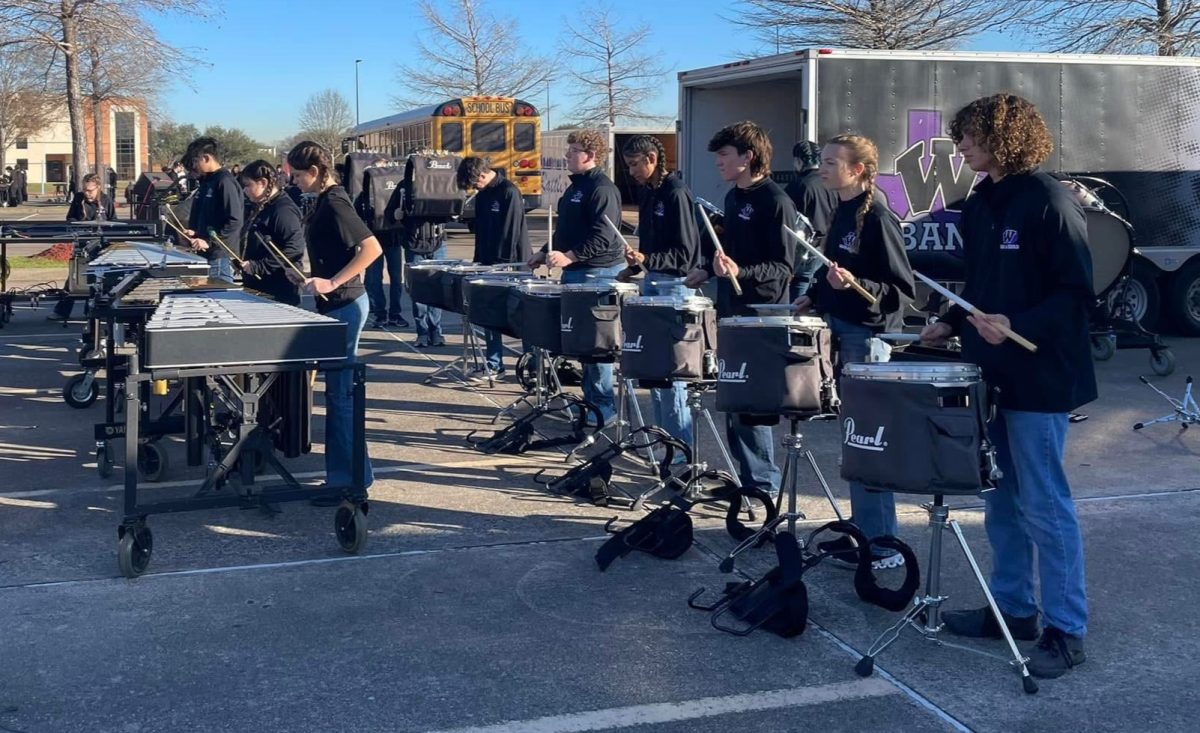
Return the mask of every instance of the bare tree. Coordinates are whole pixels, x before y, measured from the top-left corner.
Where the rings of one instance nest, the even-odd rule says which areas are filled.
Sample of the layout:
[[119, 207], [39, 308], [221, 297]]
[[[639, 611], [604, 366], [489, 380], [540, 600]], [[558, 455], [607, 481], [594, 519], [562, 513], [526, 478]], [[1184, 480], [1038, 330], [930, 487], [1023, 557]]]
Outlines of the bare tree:
[[348, 101], [339, 91], [329, 88], [310, 96], [303, 107], [299, 121], [301, 135], [324, 146], [334, 154], [340, 151], [340, 143], [354, 122], [354, 115]]
[[945, 49], [959, 47], [972, 37], [1007, 24], [1028, 11], [1028, 3], [1011, 0], [740, 0], [744, 9], [732, 22], [753, 29], [764, 44], [780, 50], [823, 45], [873, 49]]
[[661, 121], [669, 118], [647, 113], [643, 105], [658, 89], [666, 70], [650, 55], [643, 52], [642, 48], [650, 33], [649, 26], [641, 25], [626, 30], [616, 27], [613, 21], [611, 8], [600, 6], [583, 13], [574, 25], [568, 23], [563, 46], [569, 47], [575, 61], [568, 75], [575, 82], [576, 116], [582, 124], [606, 123], [614, 126], [618, 120], [639, 121]]
[[1035, 38], [1042, 40], [1055, 52], [1077, 52], [1111, 54], [1150, 54], [1162, 56], [1196, 55], [1200, 50], [1200, 3], [1195, 0], [1075, 0], [1071, 2], [1039, 2], [1038, 12], [1031, 15], [1027, 28]]
[[86, 30], [111, 39], [121, 39], [141, 48], [142, 59], [166, 58], [179, 52], [160, 40], [152, 31], [146, 36], [137, 35], [147, 31], [148, 25], [139, 21], [146, 13], [186, 13], [191, 19], [207, 16], [211, 4], [202, 0], [0, 0], [0, 26], [7, 26], [17, 47], [32, 45], [48, 47], [60, 54], [72, 140], [73, 167], [79, 175], [89, 169], [88, 142], [84, 133], [84, 119], [81, 63], [88, 50], [81, 34]]
[[6, 156], [7, 149], [18, 139], [34, 136], [52, 124], [59, 109], [59, 98], [45, 89], [46, 54], [31, 53], [16, 46], [5, 46], [0, 37], [0, 171], [7, 165]]
[[541, 89], [553, 72], [554, 64], [551, 59], [527, 53], [523, 50], [522, 37], [515, 19], [493, 15], [484, 9], [484, 0], [420, 0], [419, 6], [426, 25], [426, 33], [411, 34], [416, 37], [420, 63], [399, 66], [397, 80], [404, 91], [392, 100], [399, 108], [407, 108], [465, 95], [521, 96], [535, 89]]

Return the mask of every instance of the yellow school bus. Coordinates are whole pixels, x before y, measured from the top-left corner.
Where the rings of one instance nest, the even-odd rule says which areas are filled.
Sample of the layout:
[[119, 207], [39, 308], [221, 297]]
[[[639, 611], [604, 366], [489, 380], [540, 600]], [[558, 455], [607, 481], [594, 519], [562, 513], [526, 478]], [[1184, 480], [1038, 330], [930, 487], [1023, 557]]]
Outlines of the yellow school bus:
[[527, 211], [541, 205], [542, 187], [540, 118], [535, 106], [513, 97], [488, 96], [470, 96], [455, 99], [360, 124], [354, 128], [343, 143], [344, 152], [368, 151], [400, 158], [421, 149], [441, 150], [463, 156], [489, 157], [493, 168], [500, 170], [520, 189]]

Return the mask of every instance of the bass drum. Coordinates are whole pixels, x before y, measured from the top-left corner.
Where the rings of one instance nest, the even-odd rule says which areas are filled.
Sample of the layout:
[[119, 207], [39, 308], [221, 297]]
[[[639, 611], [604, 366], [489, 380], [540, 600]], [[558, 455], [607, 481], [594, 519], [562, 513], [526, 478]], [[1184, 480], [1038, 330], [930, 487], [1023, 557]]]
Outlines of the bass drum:
[[1088, 247], [1092, 262], [1094, 294], [1098, 297], [1102, 297], [1127, 273], [1133, 254], [1133, 231], [1129, 223], [1101, 204], [1084, 207], [1087, 227]]

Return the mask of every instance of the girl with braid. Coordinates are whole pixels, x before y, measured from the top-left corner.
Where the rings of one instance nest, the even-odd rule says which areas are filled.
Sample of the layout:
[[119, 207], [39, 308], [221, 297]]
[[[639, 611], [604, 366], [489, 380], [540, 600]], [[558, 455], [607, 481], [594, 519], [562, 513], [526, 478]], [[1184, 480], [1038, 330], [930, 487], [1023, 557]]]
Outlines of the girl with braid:
[[[825, 316], [833, 335], [840, 365], [866, 361], [869, 337], [882, 332], [903, 330], [903, 309], [915, 298], [914, 279], [906, 253], [898, 219], [876, 195], [874, 183], [878, 168], [878, 151], [871, 139], [856, 135], [838, 135], [827, 142], [822, 151], [820, 173], [823, 185], [837, 194], [838, 203], [825, 239], [824, 252], [833, 264], [816, 272], [810, 294], [797, 298], [793, 303], [800, 314], [815, 308]], [[894, 495], [889, 492], [874, 492], [853, 481], [850, 485], [853, 520], [868, 538], [897, 534]], [[821, 550], [835, 553], [833, 559], [854, 566], [856, 557], [850, 538], [819, 544]], [[901, 555], [872, 547], [876, 570], [903, 566]], [[876, 298], [874, 306], [850, 287], [855, 281]]]
[[[686, 297], [695, 292], [681, 284], [672, 286], [655, 284], [660, 281], [682, 279], [699, 264], [699, 234], [694, 212], [695, 202], [693, 195], [681, 180], [667, 171], [665, 148], [656, 137], [638, 134], [627, 141], [621, 152], [631, 177], [644, 187], [639, 204], [638, 250], [627, 249], [624, 256], [630, 266], [639, 266], [646, 271], [642, 289], [643, 295]], [[692, 433], [691, 416], [687, 408], [686, 383], [676, 380], [670, 388], [651, 389], [656, 424], [690, 446]]]

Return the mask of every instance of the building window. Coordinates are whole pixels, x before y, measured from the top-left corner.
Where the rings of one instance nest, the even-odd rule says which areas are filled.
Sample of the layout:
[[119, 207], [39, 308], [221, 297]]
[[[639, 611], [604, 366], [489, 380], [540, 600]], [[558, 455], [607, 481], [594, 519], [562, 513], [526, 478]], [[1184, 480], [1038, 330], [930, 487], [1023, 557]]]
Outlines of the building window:
[[21, 170], [28, 171], [29, 169], [29, 163], [28, 159], [18, 158], [16, 161], [16, 168]]
[[16, 149], [28, 149], [28, 137], [20, 137], [15, 139], [15, 145]]
[[121, 111], [115, 113], [115, 135], [116, 167], [118, 178], [125, 180], [133, 180], [135, 176], [136, 149], [135, 142], [136, 116], [135, 112], [127, 112]]

